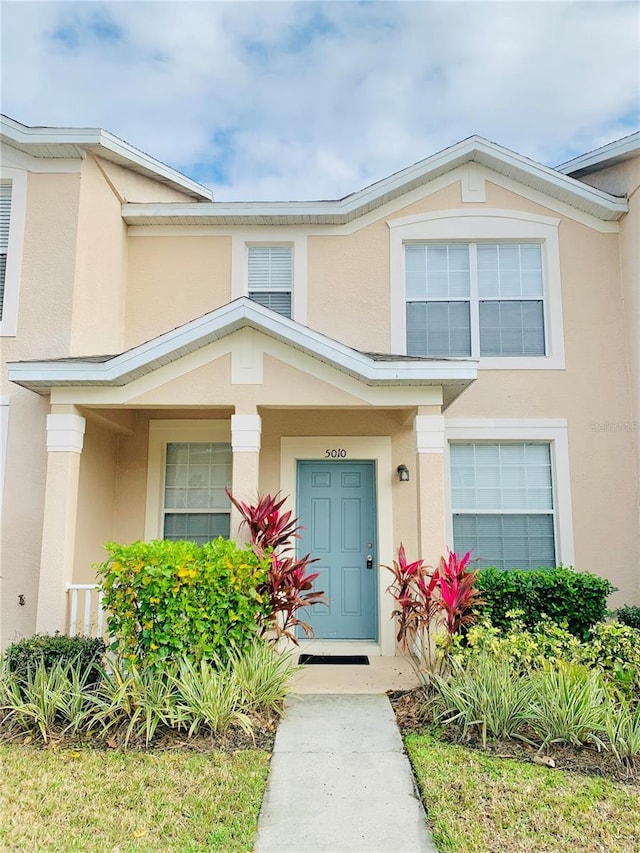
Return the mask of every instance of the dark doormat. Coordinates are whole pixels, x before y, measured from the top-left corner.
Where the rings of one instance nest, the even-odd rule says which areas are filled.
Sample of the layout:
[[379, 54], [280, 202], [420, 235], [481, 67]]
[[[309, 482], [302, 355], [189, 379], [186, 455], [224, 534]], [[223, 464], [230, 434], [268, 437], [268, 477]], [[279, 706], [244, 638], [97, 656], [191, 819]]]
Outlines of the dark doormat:
[[369, 658], [365, 655], [323, 655], [301, 654], [298, 659], [298, 663], [304, 665], [369, 665]]

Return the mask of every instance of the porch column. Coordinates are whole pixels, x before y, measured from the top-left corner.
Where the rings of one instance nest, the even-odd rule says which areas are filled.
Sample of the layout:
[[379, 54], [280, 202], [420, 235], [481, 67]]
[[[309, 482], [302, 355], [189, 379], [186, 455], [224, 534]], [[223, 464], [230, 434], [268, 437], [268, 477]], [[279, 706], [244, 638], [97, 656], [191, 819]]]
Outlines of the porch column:
[[[254, 502], [258, 496], [259, 488], [259, 461], [261, 441], [261, 417], [257, 414], [233, 414], [231, 418], [231, 428], [233, 459], [232, 476], [232, 492], [235, 497], [245, 502]], [[248, 540], [246, 528], [240, 530], [241, 516], [232, 504], [230, 524], [230, 537], [240, 544]]]
[[416, 444], [416, 461], [418, 485], [418, 523], [420, 555], [428, 565], [437, 565], [440, 556], [445, 554], [447, 541], [445, 507], [444, 432], [444, 416], [439, 413], [424, 413], [420, 409], [414, 420], [414, 429]]
[[66, 600], [65, 587], [72, 579], [75, 546], [80, 460], [84, 440], [85, 420], [79, 413], [68, 413], [61, 414], [54, 413], [47, 416], [47, 468], [36, 627], [37, 632], [53, 633], [57, 630], [64, 631], [66, 627]]

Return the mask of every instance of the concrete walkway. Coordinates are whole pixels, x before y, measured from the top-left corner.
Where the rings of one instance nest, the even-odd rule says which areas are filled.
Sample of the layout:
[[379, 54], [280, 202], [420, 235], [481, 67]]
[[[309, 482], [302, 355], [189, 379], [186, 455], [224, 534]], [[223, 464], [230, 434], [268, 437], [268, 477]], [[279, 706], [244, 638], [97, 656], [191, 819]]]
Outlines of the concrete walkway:
[[269, 781], [260, 817], [255, 853], [436, 853], [426, 826], [425, 814], [415, 789], [412, 773], [389, 700], [384, 694], [310, 694], [289, 701], [276, 737]]

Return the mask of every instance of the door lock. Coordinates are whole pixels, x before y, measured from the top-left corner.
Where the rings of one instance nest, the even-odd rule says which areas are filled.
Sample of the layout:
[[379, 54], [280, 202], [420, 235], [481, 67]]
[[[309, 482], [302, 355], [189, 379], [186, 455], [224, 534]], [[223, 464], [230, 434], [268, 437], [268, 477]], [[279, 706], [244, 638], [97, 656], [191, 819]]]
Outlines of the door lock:
[[373, 569], [373, 557], [370, 553], [366, 558], [366, 568], [370, 570]]

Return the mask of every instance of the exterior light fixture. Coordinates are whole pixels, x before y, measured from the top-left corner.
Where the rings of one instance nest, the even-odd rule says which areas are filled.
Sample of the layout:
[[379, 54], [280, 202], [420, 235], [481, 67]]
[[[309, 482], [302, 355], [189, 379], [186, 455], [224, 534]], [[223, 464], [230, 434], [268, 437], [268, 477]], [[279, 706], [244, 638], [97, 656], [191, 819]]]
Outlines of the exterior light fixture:
[[409, 471], [406, 465], [402, 464], [397, 467], [397, 472], [400, 482], [408, 482], [410, 479]]

